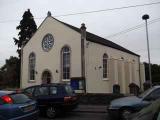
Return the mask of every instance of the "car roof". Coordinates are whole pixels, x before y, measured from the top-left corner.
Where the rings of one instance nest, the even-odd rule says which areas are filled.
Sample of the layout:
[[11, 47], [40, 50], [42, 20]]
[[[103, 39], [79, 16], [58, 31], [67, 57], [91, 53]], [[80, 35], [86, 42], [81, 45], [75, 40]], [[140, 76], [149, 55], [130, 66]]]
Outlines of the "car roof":
[[14, 91], [2, 90], [0, 90], [0, 97], [6, 95], [11, 94], [16, 92]]
[[41, 86], [63, 86], [68, 84], [62, 83], [51, 83], [49, 84], [41, 84]]
[[35, 85], [27, 87], [26, 88], [34, 87], [45, 86], [65, 86], [69, 84], [61, 83], [50, 83], [48, 84]]

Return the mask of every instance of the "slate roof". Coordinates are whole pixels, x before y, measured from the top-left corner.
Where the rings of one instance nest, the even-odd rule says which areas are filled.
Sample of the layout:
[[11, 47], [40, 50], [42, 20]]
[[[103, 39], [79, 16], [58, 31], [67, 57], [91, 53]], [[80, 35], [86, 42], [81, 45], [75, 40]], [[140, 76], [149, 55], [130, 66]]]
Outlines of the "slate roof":
[[[113, 42], [101, 37], [89, 32], [86, 32], [86, 40], [89, 41], [100, 44], [106, 46], [119, 50], [130, 54], [135, 55], [139, 57], [141, 56], [137, 54], [119, 45]], [[80, 33], [81, 33], [81, 32], [80, 28], [78, 28], [69, 24], [63, 22], [58, 20], [60, 22], [72, 29]]]
[[[106, 46], [119, 50], [130, 54], [135, 55], [139, 57], [141, 56], [137, 54], [119, 45], [113, 42], [101, 37], [94, 34], [86, 31], [86, 40], [89, 41], [100, 44]], [[80, 28], [78, 28], [69, 24], [63, 22], [51, 16], [48, 16], [56, 20], [72, 29], [80, 33], [81, 33], [81, 32]], [[41, 23], [36, 32], [38, 31], [38, 30], [46, 19], [48, 18], [46, 17], [42, 23]]]

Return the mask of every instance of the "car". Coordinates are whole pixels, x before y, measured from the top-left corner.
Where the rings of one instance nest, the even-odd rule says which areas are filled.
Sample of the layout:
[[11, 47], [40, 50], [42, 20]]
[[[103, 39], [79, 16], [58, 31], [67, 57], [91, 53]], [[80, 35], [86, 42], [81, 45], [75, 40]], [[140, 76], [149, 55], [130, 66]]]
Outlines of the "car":
[[148, 106], [144, 108], [140, 111], [129, 116], [128, 119], [131, 120], [160, 120], [160, 99], [155, 100], [152, 104], [151, 104]]
[[140, 111], [141, 109], [149, 105], [153, 101], [159, 98], [160, 98], [160, 86], [154, 86], [143, 93], [137, 96], [130, 96], [117, 99], [113, 100], [107, 108], [110, 118], [115, 120], [116, 119], [121, 119], [126, 120], [128, 116], [132, 113]]
[[32, 120], [36, 120], [38, 119], [39, 109], [38, 111], [37, 106], [36, 101], [32, 100], [27, 96], [21, 93], [17, 93], [14, 91], [0, 90], [0, 120], [26, 120], [30, 119]]
[[78, 98], [77, 96], [72, 89], [70, 85], [59, 83], [51, 83], [49, 84], [45, 84], [32, 86], [24, 89], [23, 92], [23, 93], [28, 95], [29, 96], [33, 99], [36, 100], [41, 113], [45, 113], [45, 114], [48, 118], [52, 118], [56, 117], [56, 115], [63, 112], [67, 112], [72, 110], [77, 107], [78, 103]]

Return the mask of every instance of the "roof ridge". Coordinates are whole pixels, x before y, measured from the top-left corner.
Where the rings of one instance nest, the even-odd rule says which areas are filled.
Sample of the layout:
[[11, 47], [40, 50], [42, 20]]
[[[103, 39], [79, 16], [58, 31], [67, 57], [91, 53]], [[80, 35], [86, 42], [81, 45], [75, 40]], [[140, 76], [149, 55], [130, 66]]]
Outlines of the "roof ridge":
[[[86, 31], [86, 39], [89, 41], [101, 44], [112, 48], [117, 49], [121, 51], [126, 52], [133, 55], [139, 56], [141, 56], [137, 54], [119, 45], [107, 39], [100, 36], [94, 34], [90, 32]], [[61, 21], [53, 17], [51, 18], [55, 19], [60, 22], [74, 30], [80, 33], [81, 31], [79, 30], [81, 29], [74, 26], [67, 23]], [[100, 40], [95, 39], [97, 38]]]
[[[89, 41], [100, 44], [106, 46], [119, 50], [123, 52], [126, 52], [130, 54], [135, 55], [139, 57], [140, 55], [137, 54], [119, 45], [107, 39], [100, 36], [94, 34], [90, 32], [86, 31], [86, 40]], [[49, 19], [49, 17], [54, 19], [65, 25], [74, 30], [78, 32], [78, 33], [82, 32], [79, 30], [81, 29], [67, 23], [61, 21], [57, 19], [52, 16], [47, 16], [40, 25], [37, 29], [37, 30], [33, 35], [31, 38], [33, 37], [42, 25], [46, 20], [48, 17]]]

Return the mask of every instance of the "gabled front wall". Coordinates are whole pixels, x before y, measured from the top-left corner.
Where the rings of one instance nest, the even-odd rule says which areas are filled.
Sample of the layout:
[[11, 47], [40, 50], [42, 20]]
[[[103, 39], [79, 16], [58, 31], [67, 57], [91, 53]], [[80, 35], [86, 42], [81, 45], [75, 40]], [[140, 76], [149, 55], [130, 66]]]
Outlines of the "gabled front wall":
[[[139, 57], [134, 55], [129, 54], [106, 46], [95, 43], [88, 41], [86, 41], [87, 47], [85, 48], [86, 54], [85, 53], [86, 59], [86, 74], [87, 82], [86, 80], [87, 89], [88, 93], [112, 93], [113, 91], [113, 86], [114, 84], [118, 84], [120, 85], [121, 93], [129, 93], [129, 90], [128, 85], [133, 82], [134, 84], [135, 82], [138, 86], [140, 85], [139, 78]], [[108, 79], [103, 79], [103, 55], [105, 52], [108, 56]]]
[[[79, 33], [69, 28], [51, 17], [47, 17], [35, 34], [25, 46], [23, 50], [22, 68], [21, 72], [21, 86], [22, 88], [37, 84], [41, 84], [42, 82], [42, 72], [47, 69], [48, 70], [51, 72], [52, 76], [52, 81], [50, 82], [60, 82], [61, 80], [61, 55], [60, 57], [62, 47], [66, 45], [68, 45], [70, 47], [71, 51], [71, 77], [81, 77], [81, 37]], [[37, 73], [35, 76], [35, 82], [29, 82], [28, 63], [29, 54], [32, 52], [34, 52], [36, 55], [36, 65], [35, 70], [36, 68]], [[42, 41], [43, 37], [48, 33], [50, 33], [53, 35], [54, 39], [54, 44], [52, 48], [49, 52], [44, 52], [42, 48]]]

